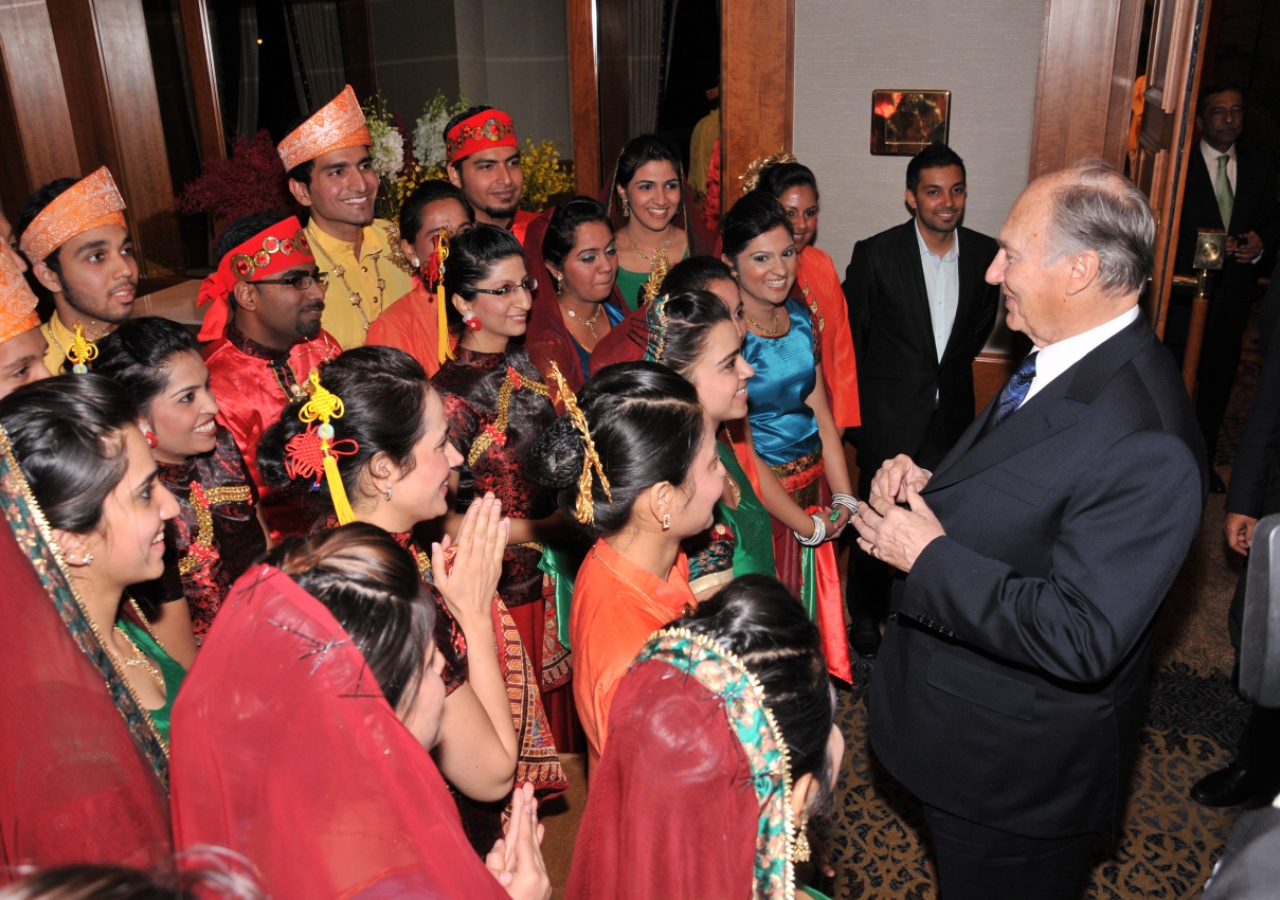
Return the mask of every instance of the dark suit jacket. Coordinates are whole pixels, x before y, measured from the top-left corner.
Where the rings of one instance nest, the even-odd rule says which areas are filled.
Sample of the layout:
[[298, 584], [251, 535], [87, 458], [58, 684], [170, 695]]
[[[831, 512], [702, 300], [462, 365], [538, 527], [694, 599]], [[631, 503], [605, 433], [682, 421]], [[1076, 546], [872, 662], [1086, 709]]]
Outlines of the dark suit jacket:
[[1246, 515], [1256, 519], [1280, 511], [1280, 344], [1276, 344], [1277, 312], [1280, 308], [1280, 261], [1271, 274], [1271, 282], [1260, 311], [1259, 320], [1263, 350], [1263, 361], [1255, 395], [1232, 467], [1225, 507], [1225, 511]]
[[1144, 711], [1153, 621], [1201, 523], [1207, 480], [1202, 439], [1176, 366], [1141, 318], [1059, 376], [978, 442], [990, 405], [938, 467], [922, 495], [947, 531], [923, 550], [910, 573], [895, 583], [895, 604], [870, 684], [870, 733], [874, 749], [889, 771], [924, 802], [971, 821], [1028, 837], [1057, 838], [1097, 831], [1120, 809]]
[[1252, 231], [1258, 232], [1264, 243], [1264, 259], [1257, 264], [1239, 263], [1229, 256], [1223, 270], [1215, 275], [1215, 285], [1228, 297], [1244, 296], [1251, 303], [1257, 279], [1267, 273], [1276, 248], [1279, 222], [1276, 215], [1276, 169], [1271, 156], [1265, 151], [1237, 144], [1237, 183], [1230, 224], [1224, 226], [1214, 190], [1217, 169], [1210, 173], [1198, 142], [1191, 150], [1181, 216], [1175, 270], [1178, 274], [1191, 274], [1197, 228], [1222, 228], [1230, 235], [1239, 235]]
[[973, 361], [991, 333], [1000, 299], [999, 287], [986, 284], [984, 275], [999, 249], [994, 239], [963, 227], [959, 228], [959, 294], [956, 318], [942, 359], [938, 360], [914, 219], [855, 244], [843, 285], [856, 352], [862, 425], [849, 434], [857, 448], [860, 468], [874, 467], [899, 453], [915, 454], [924, 438], [937, 396], [947, 445], [957, 440], [974, 417]]

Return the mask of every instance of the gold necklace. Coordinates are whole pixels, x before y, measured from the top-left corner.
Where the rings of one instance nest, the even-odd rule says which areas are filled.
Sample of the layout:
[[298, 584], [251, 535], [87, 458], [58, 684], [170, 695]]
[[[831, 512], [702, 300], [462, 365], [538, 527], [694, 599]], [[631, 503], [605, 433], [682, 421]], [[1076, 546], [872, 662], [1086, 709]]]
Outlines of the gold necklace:
[[780, 326], [778, 318], [778, 308], [774, 306], [772, 316], [772, 327], [765, 326], [748, 315], [744, 311], [743, 315], [748, 324], [753, 326], [760, 331], [769, 336], [777, 336]]
[[628, 237], [628, 242], [633, 250], [652, 267], [656, 261], [660, 253], [664, 252], [669, 248], [671, 241], [670, 235], [661, 248], [655, 252], [652, 259], [646, 255], [630, 237]]
[[562, 305], [569, 317], [586, 325], [590, 331], [593, 339], [600, 340], [596, 332], [595, 325], [605, 304], [601, 303], [596, 305], [595, 311], [590, 318], [584, 318], [579, 316], [571, 309]]
[[[310, 245], [316, 248], [321, 254], [330, 267], [330, 274], [337, 275], [349, 296], [348, 300], [360, 315], [362, 327], [367, 334], [371, 321], [362, 306], [363, 301], [360, 294], [352, 289], [345, 277], [345, 267], [336, 263], [331, 255], [323, 247], [310, 228], [310, 222], [306, 228]], [[370, 256], [373, 262], [376, 282], [379, 293], [378, 304], [380, 311], [385, 305], [385, 298], [384, 294], [386, 283], [380, 274], [379, 263], [380, 252]]]
[[[734, 509], [740, 507], [742, 496], [741, 489], [726, 467], [723, 478], [726, 484], [730, 487], [734, 502]], [[721, 423], [721, 432], [724, 438], [724, 443], [727, 444], [731, 451], [733, 447], [733, 440], [726, 424]]]
[[124, 667], [141, 667], [152, 676], [163, 690], [165, 686], [163, 677], [159, 669], [143, 652], [123, 628], [118, 623], [113, 629], [127, 642], [134, 652], [134, 658], [126, 658], [116, 652], [114, 648], [108, 647], [112, 655], [116, 657]]

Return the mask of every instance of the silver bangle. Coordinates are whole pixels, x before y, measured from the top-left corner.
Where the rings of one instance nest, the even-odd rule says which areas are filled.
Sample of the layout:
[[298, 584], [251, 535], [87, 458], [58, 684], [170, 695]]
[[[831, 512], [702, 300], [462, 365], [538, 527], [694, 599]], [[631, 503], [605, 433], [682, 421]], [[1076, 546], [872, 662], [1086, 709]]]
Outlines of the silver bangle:
[[820, 516], [812, 513], [811, 518], [815, 526], [813, 534], [808, 537], [802, 536], [799, 532], [793, 531], [794, 536], [801, 545], [809, 547], [815, 547], [826, 541], [826, 528]]
[[858, 508], [858, 502], [853, 495], [846, 493], [834, 493], [831, 502], [832, 507], [838, 506], [842, 506], [848, 510], [851, 516], [857, 514]]

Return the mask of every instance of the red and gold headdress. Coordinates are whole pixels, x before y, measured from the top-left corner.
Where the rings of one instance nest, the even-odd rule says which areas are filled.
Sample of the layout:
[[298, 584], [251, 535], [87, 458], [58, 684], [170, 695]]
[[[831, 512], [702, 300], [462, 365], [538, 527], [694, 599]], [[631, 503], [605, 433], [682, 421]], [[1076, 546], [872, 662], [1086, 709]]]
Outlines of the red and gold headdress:
[[327, 153], [355, 146], [372, 146], [372, 141], [364, 114], [351, 86], [347, 85], [341, 93], [279, 142], [277, 149], [287, 171]]
[[197, 305], [214, 304], [206, 314], [198, 337], [202, 342], [222, 338], [228, 319], [229, 308], [226, 302], [237, 282], [251, 283], [315, 260], [305, 233], [297, 216], [291, 216], [255, 235], [226, 254], [220, 262], [217, 270], [205, 278], [201, 285]]
[[32, 263], [42, 261], [73, 237], [95, 228], [107, 225], [127, 227], [124, 215], [125, 203], [108, 169], [104, 166], [77, 182], [57, 197], [36, 216], [24, 231], [20, 239], [20, 248]]
[[512, 118], [506, 113], [496, 109], [489, 109], [480, 112], [460, 122], [446, 133], [446, 148], [447, 160], [450, 164], [484, 149], [506, 146], [519, 147]]
[[445, 262], [449, 254], [449, 238], [446, 229], [440, 228], [435, 235], [433, 250], [426, 262], [425, 278], [428, 289], [435, 284], [438, 322], [438, 351], [440, 364], [444, 365], [447, 361], [455, 358], [451, 350], [446, 308], [446, 291], [443, 280], [445, 272]]
[[341, 418], [345, 412], [343, 400], [323, 387], [317, 370], [310, 373], [311, 398], [299, 409], [298, 418], [307, 425], [306, 430], [290, 439], [285, 448], [285, 471], [292, 480], [301, 477], [313, 480], [312, 490], [318, 490], [321, 473], [325, 476], [339, 525], [345, 525], [356, 521], [345, 490], [337, 464], [337, 457], [353, 455], [360, 449], [358, 443], [350, 439], [334, 441], [335, 432], [330, 420]]
[[0, 344], [38, 327], [41, 323], [36, 311], [37, 299], [31, 290], [8, 247], [0, 246]]

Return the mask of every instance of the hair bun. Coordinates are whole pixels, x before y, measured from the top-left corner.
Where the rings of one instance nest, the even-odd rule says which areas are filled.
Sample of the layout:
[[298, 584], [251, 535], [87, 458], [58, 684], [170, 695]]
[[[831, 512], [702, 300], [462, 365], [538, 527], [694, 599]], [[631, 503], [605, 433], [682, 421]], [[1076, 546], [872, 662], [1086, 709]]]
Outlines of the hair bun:
[[560, 415], [552, 425], [537, 438], [530, 449], [528, 463], [530, 476], [536, 482], [546, 487], [560, 490], [576, 485], [581, 474], [585, 451], [580, 435], [567, 415]]

